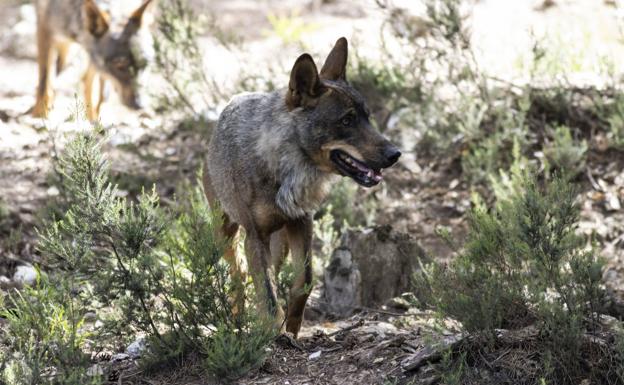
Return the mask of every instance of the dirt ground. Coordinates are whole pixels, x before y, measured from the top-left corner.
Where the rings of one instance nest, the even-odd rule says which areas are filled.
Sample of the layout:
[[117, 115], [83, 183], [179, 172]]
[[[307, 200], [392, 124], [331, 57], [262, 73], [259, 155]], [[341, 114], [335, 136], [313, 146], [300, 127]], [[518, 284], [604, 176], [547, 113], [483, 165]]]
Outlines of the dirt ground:
[[[44, 263], [33, 248], [34, 228], [46, 210], [48, 201], [59, 193], [50, 183], [51, 160], [66, 141], [67, 135], [85, 128], [85, 123], [68, 120], [81, 102], [80, 78], [85, 66], [84, 53], [76, 48], [68, 69], [53, 82], [57, 98], [49, 120], [34, 119], [25, 112], [33, 105], [37, 79], [33, 7], [5, 0], [0, 6], [0, 207], [6, 207], [6, 215], [0, 217], [0, 276], [12, 277], [16, 266], [26, 263]], [[278, 342], [272, 349], [265, 364], [237, 382], [241, 384], [360, 384], [407, 383], [414, 378], [400, 368], [402, 360], [423, 345], [423, 330], [432, 331], [432, 315], [414, 310], [383, 309], [332, 323], [306, 322], [298, 345]], [[241, 69], [264, 71], [268, 62], [282, 69], [283, 76], [275, 81], [282, 85], [286, 83], [288, 69], [302, 49], [298, 44], [285, 42], [273, 33], [267, 15], [297, 16], [308, 27], [303, 39], [312, 53], [326, 52], [338, 36], [346, 35], [359, 53], [374, 57], [384, 17], [373, 0], [289, 1], [218, 0], [207, 2], [195, 0], [202, 14], [215, 15], [221, 29], [234, 31], [244, 42], [243, 49], [228, 53], [209, 35], [202, 42], [206, 58], [206, 69], [227, 86]], [[618, 31], [622, 16], [609, 4], [593, 7], [598, 1], [558, 1], [553, 9], [540, 10], [541, 1], [477, 1], [471, 20], [480, 64], [499, 77], [521, 81], [525, 75], [521, 54], [530, 44], [528, 31], [558, 39], [580, 40], [578, 82], [595, 82], [594, 58], [607, 55], [617, 64], [624, 56]], [[154, 184], [165, 201], [172, 199], [181, 181], [193, 177], [205, 152], [210, 123], [190, 129], [179, 127], [169, 118], [149, 108], [139, 113], [129, 111], [120, 105], [113, 91], [101, 111], [102, 123], [108, 134], [105, 145], [115, 180], [130, 195]], [[459, 240], [465, 234], [465, 215], [470, 207], [470, 187], [462, 177], [458, 153], [430, 159], [417, 155], [412, 143], [406, 143], [400, 163], [385, 174], [385, 183], [376, 190], [380, 201], [375, 222], [412, 234], [432, 258], [448, 259], [453, 253], [434, 233], [437, 226], [447, 226]], [[581, 232], [595, 235], [608, 262], [605, 278], [617, 292], [624, 286], [624, 212], [620, 204], [624, 199], [624, 158], [613, 161], [612, 154], [591, 150], [588, 171], [581, 181], [583, 187]], [[182, 372], [137, 381], [138, 374], [117, 383], [176, 384], [209, 384], [202, 374]], [[406, 0], [394, 2], [420, 12], [422, 8]], [[150, 92], [158, 93], [159, 81], [155, 78]], [[214, 110], [207, 116], [216, 117]]]

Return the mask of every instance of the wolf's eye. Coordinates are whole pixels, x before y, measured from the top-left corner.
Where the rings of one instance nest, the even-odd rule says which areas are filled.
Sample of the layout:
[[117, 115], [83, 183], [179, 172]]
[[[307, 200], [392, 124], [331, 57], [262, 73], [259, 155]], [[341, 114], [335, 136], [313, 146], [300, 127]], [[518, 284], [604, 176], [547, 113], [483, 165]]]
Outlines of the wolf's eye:
[[341, 124], [346, 127], [348, 127], [352, 125], [354, 121], [354, 115], [351, 113], [350, 113], [346, 115], [341, 119]]

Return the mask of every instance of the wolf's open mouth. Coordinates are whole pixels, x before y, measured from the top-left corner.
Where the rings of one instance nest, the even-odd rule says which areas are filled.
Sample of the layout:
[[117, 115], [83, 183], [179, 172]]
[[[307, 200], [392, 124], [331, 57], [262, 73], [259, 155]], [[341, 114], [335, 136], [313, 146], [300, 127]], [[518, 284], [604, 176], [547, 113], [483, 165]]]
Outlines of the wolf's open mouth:
[[375, 170], [364, 163], [356, 159], [345, 152], [340, 150], [333, 150], [330, 154], [330, 159], [336, 164], [338, 169], [343, 175], [348, 176], [355, 180], [359, 184], [366, 187], [370, 187], [379, 183], [383, 178], [380, 169]]

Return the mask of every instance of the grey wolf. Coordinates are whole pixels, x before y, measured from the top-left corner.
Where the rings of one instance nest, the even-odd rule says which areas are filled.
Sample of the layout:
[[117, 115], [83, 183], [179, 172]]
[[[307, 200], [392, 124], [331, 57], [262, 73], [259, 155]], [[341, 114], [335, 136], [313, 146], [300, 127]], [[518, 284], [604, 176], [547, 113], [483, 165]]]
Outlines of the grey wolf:
[[[286, 330], [296, 337], [300, 329], [312, 279], [310, 247], [312, 239], [313, 214], [322, 202], [335, 175], [347, 176], [366, 188], [376, 185], [382, 180], [382, 170], [395, 164], [402, 153], [373, 128], [369, 120], [370, 111], [361, 95], [347, 82], [346, 73], [348, 50], [347, 39], [341, 38], [336, 43], [319, 73], [311, 56], [305, 53], [297, 59], [291, 71], [288, 88], [269, 93], [252, 93], [235, 96], [221, 114], [210, 141], [204, 175], [204, 189], [211, 205], [219, 205], [223, 212], [222, 235], [228, 239], [234, 239], [241, 225], [245, 231], [245, 248], [248, 268], [263, 312], [275, 318], [279, 326], [285, 314], [278, 304], [276, 289], [276, 276], [289, 249], [297, 276], [290, 291], [285, 322]], [[231, 245], [225, 254], [234, 274], [243, 279], [245, 275]]]
[[[56, 57], [56, 73], [60, 73], [65, 66], [69, 47], [72, 42], [79, 43], [88, 53], [90, 63], [82, 79], [84, 90], [87, 117], [91, 120], [97, 119], [103, 98], [104, 83], [106, 79], [110, 80], [119, 94], [123, 104], [132, 109], [139, 109], [141, 105], [139, 93], [138, 76], [146, 66], [151, 52], [151, 37], [143, 26], [144, 13], [151, 0], [147, 0], [127, 17], [116, 16], [112, 10], [121, 7], [120, 0], [99, 1], [91, 0], [36, 0], [37, 23], [38, 71], [39, 76], [35, 104], [31, 111], [34, 117], [46, 117], [52, 105], [53, 93], [51, 82], [53, 62]], [[98, 74], [100, 81], [98, 100], [93, 101], [93, 83]]]

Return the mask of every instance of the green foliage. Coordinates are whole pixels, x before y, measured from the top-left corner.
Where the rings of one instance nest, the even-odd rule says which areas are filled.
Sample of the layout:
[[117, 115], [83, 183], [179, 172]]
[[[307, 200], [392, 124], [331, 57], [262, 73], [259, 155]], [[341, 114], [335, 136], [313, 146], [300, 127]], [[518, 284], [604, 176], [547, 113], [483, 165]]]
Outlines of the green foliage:
[[427, 15], [431, 24], [436, 26], [435, 30], [444, 40], [449, 42], [456, 46], [465, 47], [469, 44], [467, 38], [466, 27], [464, 21], [465, 17], [461, 10], [462, 0], [427, 0], [425, 3]]
[[261, 321], [256, 320], [248, 323], [248, 328], [234, 330], [230, 327], [226, 325], [219, 325], [204, 346], [204, 351], [205, 357], [203, 363], [207, 371], [213, 374], [216, 378], [231, 380], [237, 378], [258, 366], [263, 362], [266, 355], [266, 347], [272, 340], [275, 337], [271, 326], [265, 324]]
[[544, 349], [542, 358], [546, 364], [541, 368], [543, 377], [558, 383], [570, 383], [566, 379], [578, 378], [582, 373], [582, 335], [587, 327], [594, 328], [598, 325], [597, 315], [602, 308], [604, 295], [600, 286], [602, 262], [575, 231], [580, 212], [575, 201], [576, 193], [566, 179], [558, 177], [541, 189], [535, 180], [518, 170], [512, 176], [509, 189], [500, 198], [495, 209], [490, 212], [478, 208], [469, 217], [470, 231], [465, 249], [448, 267], [435, 263], [417, 277], [418, 294], [424, 302], [432, 305], [444, 315], [458, 319], [466, 330], [483, 336], [493, 345], [496, 340], [496, 329], [521, 327], [537, 322]]
[[373, 218], [377, 207], [377, 203], [372, 195], [366, 195], [366, 192], [359, 189], [357, 185], [348, 179], [344, 178], [333, 186], [326, 200], [326, 209], [331, 215], [333, 219], [333, 224], [336, 229], [339, 229], [351, 226], [370, 226], [373, 222]]
[[206, 28], [210, 28], [223, 44], [228, 44], [234, 40], [230, 37], [226, 36], [202, 14], [198, 14], [185, 0], [165, 0], [159, 2], [159, 15], [156, 21], [156, 35], [154, 40], [155, 62], [156, 71], [162, 76], [168, 86], [167, 90], [158, 94], [158, 109], [166, 111], [184, 111], [194, 116], [198, 116], [206, 109], [226, 97], [221, 92], [218, 83], [208, 75], [204, 68], [203, 52], [198, 42], [199, 38]]
[[7, 303], [0, 314], [8, 321], [4, 335], [10, 354], [0, 378], [9, 385], [62, 384], [72, 385], [83, 384], [98, 384], [104, 380], [96, 375], [88, 375], [89, 357], [84, 351], [89, 343], [91, 332], [85, 327], [83, 316], [85, 310], [71, 293], [78, 288], [73, 280], [50, 282], [41, 274], [35, 287], [27, 287], [21, 292], [15, 292], [10, 295]]
[[[14, 298], [4, 310], [11, 322], [6, 337], [12, 341], [10, 355], [21, 358], [9, 364], [9, 378], [23, 367], [31, 368], [30, 377], [20, 376], [15, 378], [32, 378], [33, 384], [47, 376], [55, 383], [86, 384], [85, 369], [94, 347], [115, 349], [120, 336], [126, 340], [139, 333], [147, 337], [149, 350], [144, 356], [143, 363], [148, 370], [174, 364], [191, 351], [206, 355], [207, 367], [215, 375], [235, 376], [258, 364], [264, 357], [264, 348], [275, 333], [274, 329], [243, 311], [233, 314], [230, 302], [235, 288], [245, 289], [244, 283], [233, 280], [228, 273], [229, 267], [222, 258], [224, 245], [218, 233], [222, 215], [219, 210], [209, 207], [201, 187], [183, 186], [184, 193], [170, 210], [161, 209], [155, 191], [141, 193], [136, 201], [127, 201], [110, 182], [107, 164], [96, 135], [84, 132], [70, 142], [58, 161], [57, 168], [64, 181], [68, 207], [64, 215], [39, 232], [38, 251], [57, 271], [50, 279]], [[103, 324], [102, 328], [85, 327], [83, 320], [88, 309], [97, 309], [97, 316]]]
[[615, 148], [620, 149], [624, 149], [624, 94], [618, 94], [614, 99], [612, 110], [607, 117], [607, 122], [609, 126], [610, 144]]
[[318, 28], [315, 24], [311, 24], [304, 22], [298, 14], [293, 12], [288, 16], [278, 15], [270, 13], [266, 16], [271, 26], [271, 30], [266, 32], [267, 35], [274, 35], [281, 39], [283, 43], [288, 44], [293, 43], [297, 43], [301, 44], [304, 36], [312, 32]]
[[[320, 243], [320, 255], [315, 255], [320, 259], [321, 263], [315, 263], [314, 266], [324, 266], [329, 259], [334, 249], [338, 246], [339, 234], [335, 225], [336, 221], [333, 215], [334, 210], [332, 205], [328, 204], [326, 207], [327, 210], [321, 217], [314, 221], [313, 226], [314, 239]], [[347, 223], [343, 222], [343, 226], [347, 226]]]
[[516, 158], [521, 157], [529, 146], [531, 139], [529, 130], [526, 123], [527, 104], [520, 101], [516, 106], [513, 100], [507, 99], [495, 108], [483, 106], [477, 110], [473, 108], [461, 114], [463, 122], [473, 122], [469, 124], [463, 123], [459, 130], [467, 141], [468, 149], [462, 157], [462, 168], [468, 180], [474, 183], [481, 183], [488, 180], [501, 169], [506, 169]]
[[466, 364], [466, 352], [461, 352], [458, 358], [451, 349], [448, 349], [443, 352], [438, 372], [440, 373], [440, 382], [445, 385], [458, 385], [462, 384], [462, 378], [463, 380]]
[[552, 131], [552, 142], [548, 143], [544, 148], [544, 154], [547, 160], [546, 169], [563, 172], [571, 176], [573, 176], [585, 170], [586, 153], [588, 148], [586, 140], [578, 141], [574, 139], [570, 128], [566, 126], [559, 126]]

